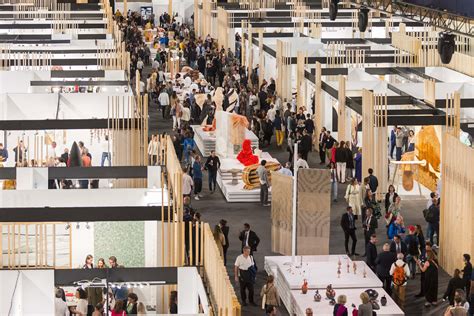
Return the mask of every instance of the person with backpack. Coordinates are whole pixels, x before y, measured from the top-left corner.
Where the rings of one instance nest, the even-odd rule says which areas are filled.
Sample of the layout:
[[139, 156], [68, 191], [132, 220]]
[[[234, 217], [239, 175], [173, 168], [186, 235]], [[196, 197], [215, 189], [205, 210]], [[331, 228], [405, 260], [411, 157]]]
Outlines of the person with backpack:
[[390, 275], [392, 275], [392, 279], [394, 299], [397, 304], [398, 304], [400, 308], [404, 309], [405, 297], [405, 292], [408, 278], [410, 277], [410, 271], [407, 264], [403, 261], [404, 257], [403, 253], [397, 253], [397, 260], [392, 265], [390, 271]]

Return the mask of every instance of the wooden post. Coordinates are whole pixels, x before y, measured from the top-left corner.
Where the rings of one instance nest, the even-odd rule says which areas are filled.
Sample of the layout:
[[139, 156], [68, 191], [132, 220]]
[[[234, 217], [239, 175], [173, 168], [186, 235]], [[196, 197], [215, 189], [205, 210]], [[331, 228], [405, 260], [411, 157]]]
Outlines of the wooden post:
[[338, 90], [338, 141], [349, 141], [350, 139], [347, 134], [346, 123], [346, 107], [345, 103], [346, 99], [346, 79], [344, 75], [339, 75], [338, 78], [339, 85]]

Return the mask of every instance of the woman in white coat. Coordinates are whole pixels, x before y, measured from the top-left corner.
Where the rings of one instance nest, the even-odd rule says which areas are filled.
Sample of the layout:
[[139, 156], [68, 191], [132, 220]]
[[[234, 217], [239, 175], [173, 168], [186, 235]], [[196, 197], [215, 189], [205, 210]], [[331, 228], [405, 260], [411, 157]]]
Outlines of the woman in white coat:
[[355, 217], [356, 220], [359, 215], [361, 215], [361, 209], [362, 201], [360, 193], [361, 188], [356, 178], [353, 178], [348, 186], [346, 190], [345, 197], [347, 203], [352, 207]]

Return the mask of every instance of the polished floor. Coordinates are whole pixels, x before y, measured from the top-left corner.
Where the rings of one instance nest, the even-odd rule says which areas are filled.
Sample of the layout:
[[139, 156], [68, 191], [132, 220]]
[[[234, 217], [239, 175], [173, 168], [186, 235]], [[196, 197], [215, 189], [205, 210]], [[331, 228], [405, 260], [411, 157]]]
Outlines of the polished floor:
[[[255, 255], [256, 263], [260, 268], [257, 275], [257, 281], [255, 287], [257, 305], [260, 301], [259, 292], [265, 281], [266, 274], [263, 268], [264, 257], [270, 255], [279, 255], [271, 252], [271, 207], [263, 207], [256, 203], [227, 203], [220, 190], [211, 195], [207, 189], [207, 178], [205, 173], [203, 188], [204, 197], [199, 201], [192, 200], [192, 206], [202, 214], [202, 219], [212, 225], [217, 224], [220, 219], [226, 219], [230, 228], [228, 258], [227, 267], [230, 278], [233, 281], [233, 264], [236, 258], [240, 253], [240, 242], [237, 235], [243, 228], [243, 224], [247, 222], [262, 240]], [[441, 303], [436, 307], [424, 308], [424, 298], [413, 297], [419, 292], [420, 278], [418, 274], [415, 280], [409, 280], [406, 295], [406, 304], [404, 308], [406, 315], [442, 315], [448, 303]], [[344, 254], [344, 238], [339, 224], [341, 215], [346, 207], [343, 197], [346, 188], [340, 186], [338, 202], [331, 204], [330, 254]], [[407, 224], [420, 224], [425, 228], [425, 222], [421, 213], [427, 200], [411, 198], [403, 201], [403, 215]], [[171, 121], [166, 121], [161, 118], [161, 112], [157, 111], [156, 107], [152, 104], [149, 109], [150, 113], [150, 134], [162, 133], [164, 132], [171, 133]], [[269, 152], [282, 163], [288, 159], [288, 154], [285, 149], [277, 148], [273, 145], [265, 150]], [[438, 296], [441, 297], [447, 286], [450, 277], [442, 270], [439, 275], [439, 283]], [[261, 307], [243, 307], [242, 315], [264, 315]], [[309, 159], [310, 167], [320, 168], [318, 153], [311, 153]], [[357, 232], [358, 243], [357, 252], [363, 254], [363, 238], [360, 228]], [[385, 241], [385, 228], [378, 229], [379, 236], [379, 251], [381, 251], [381, 246]], [[280, 315], [288, 315], [283, 305], [279, 311]], [[237, 296], [239, 292], [238, 284], [234, 284]], [[384, 227], [382, 218], [378, 227]], [[362, 226], [358, 221], [357, 226]], [[359, 261], [365, 258], [358, 258]]]

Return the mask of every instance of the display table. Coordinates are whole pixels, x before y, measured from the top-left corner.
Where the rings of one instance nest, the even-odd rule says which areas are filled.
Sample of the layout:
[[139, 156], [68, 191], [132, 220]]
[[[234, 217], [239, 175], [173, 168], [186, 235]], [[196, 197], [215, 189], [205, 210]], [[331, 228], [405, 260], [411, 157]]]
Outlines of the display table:
[[[319, 292], [322, 298], [320, 302], [315, 302], [314, 299], [315, 290], [309, 290], [306, 294], [302, 294], [301, 290], [291, 290], [291, 301], [293, 308], [293, 312], [297, 315], [305, 315], [306, 308], [311, 308], [313, 311], [313, 315], [324, 316], [332, 316], [333, 312], [334, 306], [330, 305], [325, 293], [325, 288], [319, 289]], [[378, 292], [378, 302], [380, 309], [376, 311], [377, 315], [386, 315], [397, 316], [404, 315], [404, 313], [387, 293], [381, 288], [372, 288]], [[348, 309], [348, 315], [352, 315], [353, 308], [352, 303], [357, 307], [361, 304], [360, 294], [368, 288], [358, 288], [356, 289], [335, 289], [336, 299], [338, 295], [346, 295], [347, 299], [347, 303], [345, 305]], [[381, 306], [380, 299], [383, 295], [387, 298], [387, 302], [386, 306]]]
[[[290, 313], [291, 314], [295, 313], [295, 300], [292, 296], [292, 291], [299, 292], [304, 281], [306, 279], [311, 293], [316, 289], [324, 289], [331, 283], [337, 294], [339, 289], [354, 289], [360, 292], [364, 289], [370, 288], [377, 289], [382, 288], [382, 283], [379, 279], [365, 263], [361, 261], [352, 261], [347, 255], [325, 255], [321, 256], [297, 256], [294, 263], [291, 256], [265, 257], [264, 269], [275, 276], [275, 284], [281, 299]], [[339, 278], [337, 274], [338, 261], [341, 260], [341, 273]], [[353, 267], [354, 262], [357, 267], [355, 275]], [[349, 273], [347, 273], [347, 263], [349, 263]], [[314, 309], [315, 315], [319, 315]], [[326, 296], [325, 292], [320, 295]], [[364, 269], [366, 274], [364, 278]]]

